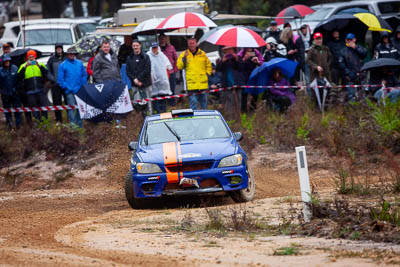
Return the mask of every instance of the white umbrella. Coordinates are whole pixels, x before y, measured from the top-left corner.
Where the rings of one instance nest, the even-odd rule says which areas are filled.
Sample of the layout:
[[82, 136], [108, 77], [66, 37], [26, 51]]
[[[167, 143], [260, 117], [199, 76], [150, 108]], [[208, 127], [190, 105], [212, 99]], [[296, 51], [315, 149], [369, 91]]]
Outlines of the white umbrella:
[[156, 28], [157, 29], [165, 29], [163, 30], [172, 29], [188, 28], [207, 27], [217, 27], [217, 25], [209, 18], [199, 13], [191, 12], [182, 12], [170, 16], [160, 23]]
[[156, 29], [156, 27], [165, 19], [163, 18], [151, 18], [153, 19], [149, 19], [142, 22], [135, 28], [132, 34], [149, 35], [156, 34], [157, 32], [161, 32], [164, 30]]
[[255, 32], [247, 28], [238, 26], [234, 26], [230, 27], [223, 27], [216, 31], [204, 40], [213, 44], [222, 46], [243, 47], [261, 47], [266, 45], [266, 44], [262, 37]]

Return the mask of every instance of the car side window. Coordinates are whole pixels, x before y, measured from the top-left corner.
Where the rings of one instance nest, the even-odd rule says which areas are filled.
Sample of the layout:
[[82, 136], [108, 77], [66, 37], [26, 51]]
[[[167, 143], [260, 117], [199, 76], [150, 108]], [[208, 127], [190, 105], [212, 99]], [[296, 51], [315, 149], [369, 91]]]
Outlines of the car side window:
[[76, 39], [75, 42], [81, 38], [82, 38], [83, 35], [82, 34], [78, 26], [75, 25], [73, 28], [74, 32], [74, 35]]
[[346, 10], [351, 9], [362, 9], [372, 12], [373, 10], [372, 11], [369, 5], [349, 5], [347, 6], [341, 7], [335, 10], [334, 14], [342, 13], [340, 12]]
[[12, 29], [12, 32], [16, 35], [14, 36], [18, 36], [18, 35], [20, 31], [20, 29], [19, 25], [17, 26], [12, 27], [11, 31]]

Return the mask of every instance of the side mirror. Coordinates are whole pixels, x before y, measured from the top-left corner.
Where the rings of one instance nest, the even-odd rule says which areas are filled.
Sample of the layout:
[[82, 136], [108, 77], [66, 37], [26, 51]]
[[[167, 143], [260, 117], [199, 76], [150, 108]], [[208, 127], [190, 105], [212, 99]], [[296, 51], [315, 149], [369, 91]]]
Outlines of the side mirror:
[[128, 146], [129, 150], [134, 151], [137, 149], [138, 143], [139, 142], [130, 142]]
[[235, 138], [238, 142], [242, 140], [243, 138], [243, 134], [240, 132], [235, 132], [234, 135]]

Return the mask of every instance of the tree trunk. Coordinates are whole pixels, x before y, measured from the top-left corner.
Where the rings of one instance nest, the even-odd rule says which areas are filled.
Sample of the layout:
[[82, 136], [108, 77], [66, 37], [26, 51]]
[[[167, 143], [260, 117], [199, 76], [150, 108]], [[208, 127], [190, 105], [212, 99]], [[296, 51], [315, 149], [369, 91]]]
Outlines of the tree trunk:
[[102, 11], [103, 1], [101, 0], [87, 0], [88, 4], [88, 10], [89, 16], [100, 16], [102, 15]]
[[83, 17], [83, 13], [82, 2], [81, 0], [72, 0], [72, 3], [74, 12], [74, 16], [77, 17]]
[[114, 13], [115, 13], [120, 9], [122, 4], [122, 0], [107, 0], [109, 5], [109, 10], [111, 18], [113, 15], [114, 17]]
[[59, 18], [62, 13], [63, 12], [65, 7], [65, 3], [64, 0], [55, 1], [53, 0], [41, 0], [42, 10], [42, 14], [43, 18]]

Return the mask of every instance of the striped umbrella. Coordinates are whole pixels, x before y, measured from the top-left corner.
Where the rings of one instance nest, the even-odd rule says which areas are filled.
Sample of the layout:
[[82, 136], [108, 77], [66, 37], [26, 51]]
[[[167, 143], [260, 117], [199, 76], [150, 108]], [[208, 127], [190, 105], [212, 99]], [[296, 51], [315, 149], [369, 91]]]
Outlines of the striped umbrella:
[[[288, 22], [294, 18], [300, 18], [304, 17], [304, 16], [315, 12], [315, 10], [307, 6], [303, 5], [294, 5], [286, 8], [279, 12], [276, 17], [276, 21], [278, 25], [280, 25]], [[278, 18], [280, 17], [293, 17], [291, 18]]]
[[188, 28], [205, 27], [217, 27], [217, 25], [209, 18], [201, 14], [193, 12], [182, 12], [170, 16], [163, 20], [156, 28], [157, 29], [165, 29], [163, 30], [172, 29]]
[[233, 26], [229, 27], [224, 27], [216, 31], [204, 40], [213, 44], [222, 46], [243, 47], [261, 47], [266, 45], [266, 44], [262, 37], [255, 32], [247, 28], [238, 26]]

